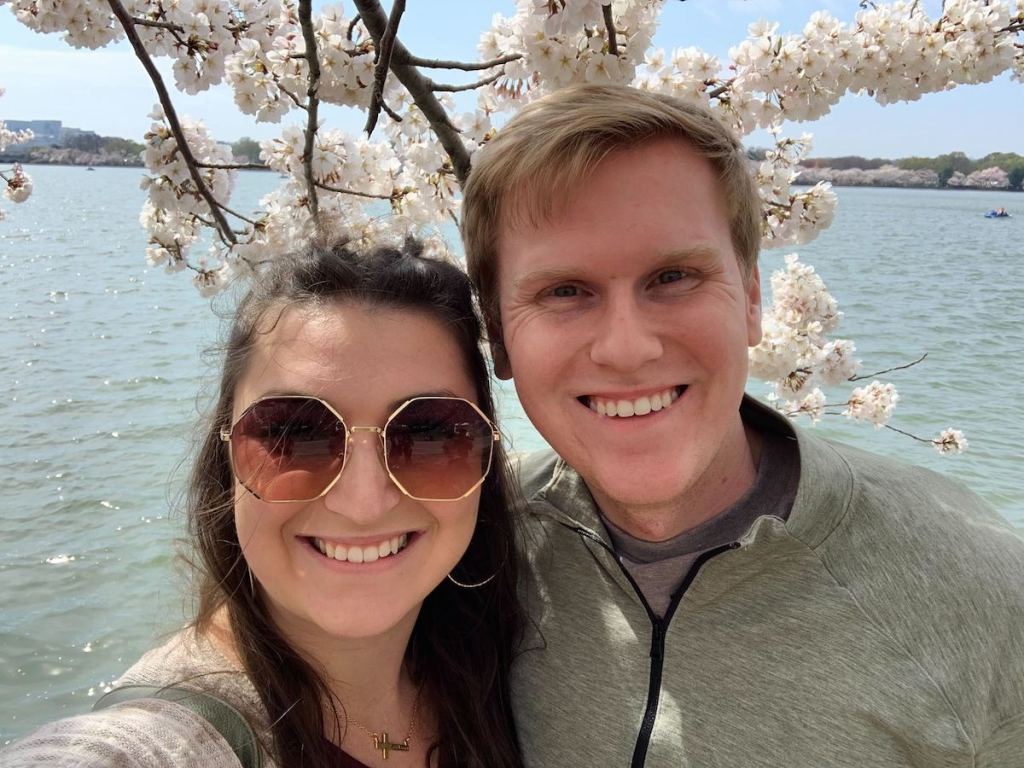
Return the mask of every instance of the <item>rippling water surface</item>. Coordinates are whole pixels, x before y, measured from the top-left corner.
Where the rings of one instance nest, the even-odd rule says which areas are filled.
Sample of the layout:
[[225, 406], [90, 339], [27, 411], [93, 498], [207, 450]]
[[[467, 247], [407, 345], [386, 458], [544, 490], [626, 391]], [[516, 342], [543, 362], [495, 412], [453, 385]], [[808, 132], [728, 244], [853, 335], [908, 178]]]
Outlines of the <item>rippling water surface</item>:
[[[137, 169], [34, 168], [36, 193], [24, 206], [5, 205], [9, 217], [0, 224], [0, 341], [3, 391], [0, 399], [0, 744], [45, 720], [88, 709], [97, 690], [114, 678], [160, 635], [181, 623], [191, 608], [175, 570], [172, 540], [182, 532], [177, 502], [196, 417], [203, 409], [216, 372], [200, 352], [216, 341], [222, 324], [184, 275], [167, 275], [144, 263], [145, 236], [136, 222], [142, 200]], [[1024, 195], [1006, 193], [839, 189], [840, 211], [834, 227], [799, 253], [823, 275], [846, 314], [840, 332], [856, 341], [867, 372], [900, 365], [928, 352], [927, 362], [891, 376], [903, 395], [893, 424], [929, 437], [951, 423], [967, 432], [971, 452], [949, 460], [900, 436], [832, 419], [817, 428], [829, 435], [952, 474], [981, 494], [1012, 522], [1024, 526], [1024, 475], [1021, 449], [1024, 312], [1019, 299], [1024, 275]], [[508, 388], [500, 392], [506, 430], [519, 450], [540, 445]], [[279, 181], [273, 174], [242, 173], [235, 208], [249, 208]], [[784, 252], [768, 252], [761, 263], [764, 279], [781, 266]], [[985, 220], [981, 213], [1001, 205], [1017, 214], [1010, 220]], [[751, 392], [763, 394], [764, 386], [752, 381]]]

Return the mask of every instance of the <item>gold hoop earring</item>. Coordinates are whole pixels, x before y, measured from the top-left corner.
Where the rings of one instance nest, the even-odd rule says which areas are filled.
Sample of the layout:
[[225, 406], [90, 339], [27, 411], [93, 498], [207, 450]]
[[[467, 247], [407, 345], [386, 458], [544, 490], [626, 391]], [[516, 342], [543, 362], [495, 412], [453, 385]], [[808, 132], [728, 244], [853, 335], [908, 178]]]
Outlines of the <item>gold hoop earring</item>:
[[449, 573], [446, 578], [458, 587], [465, 589], [475, 589], [485, 585], [494, 579], [498, 572], [497, 570], [488, 577], [482, 581], [472, 584], [463, 583], [457, 580]]
[[[498, 574], [508, 561], [509, 553], [509, 543], [506, 538], [505, 545], [505, 551], [503, 559], [495, 571], [489, 576], [483, 580], [475, 583], [466, 583], [458, 580], [452, 574], [454, 570], [448, 574], [446, 578], [458, 587], [465, 589], [476, 589], [484, 586], [493, 580]], [[484, 521], [480, 520], [477, 525], [488, 524]]]

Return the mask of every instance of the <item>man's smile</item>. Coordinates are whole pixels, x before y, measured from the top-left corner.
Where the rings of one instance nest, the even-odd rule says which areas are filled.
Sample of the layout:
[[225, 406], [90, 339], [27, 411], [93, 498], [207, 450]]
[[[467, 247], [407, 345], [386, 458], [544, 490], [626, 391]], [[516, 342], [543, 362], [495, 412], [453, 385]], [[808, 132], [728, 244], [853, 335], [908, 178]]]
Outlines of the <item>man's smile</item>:
[[671, 406], [681, 395], [686, 389], [686, 385], [678, 385], [638, 396], [588, 395], [577, 398], [580, 402], [599, 414], [603, 416], [622, 418], [630, 418], [636, 416], [645, 416], [653, 412], [658, 412]]

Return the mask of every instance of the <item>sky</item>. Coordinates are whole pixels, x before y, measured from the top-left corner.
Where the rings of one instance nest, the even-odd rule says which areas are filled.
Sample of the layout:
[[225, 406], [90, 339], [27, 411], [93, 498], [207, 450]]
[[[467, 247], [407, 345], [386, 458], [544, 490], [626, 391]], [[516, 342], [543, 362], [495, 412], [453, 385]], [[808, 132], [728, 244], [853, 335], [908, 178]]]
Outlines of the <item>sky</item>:
[[[73, 50], [56, 35], [39, 35], [18, 23], [8, 5], [0, 7], [0, 87], [7, 91], [0, 99], [0, 119], [55, 119], [71, 127], [140, 140], [151, 123], [146, 116], [157, 101], [153, 87], [125, 41], [97, 51]], [[1005, 75], [993, 82], [926, 96], [916, 103], [881, 106], [866, 96], [848, 96], [825, 117], [815, 122], [786, 127], [786, 135], [813, 132], [815, 156], [860, 155], [870, 157], [932, 156], [957, 150], [976, 158], [995, 151], [1024, 153], [1024, 86]], [[748, 24], [763, 18], [779, 22], [781, 32], [799, 32], [815, 10], [828, 10], [843, 21], [851, 21], [859, 6], [855, 0], [675, 0], [666, 0], [655, 44], [668, 50], [693, 45], [726, 59], [729, 48], [746, 37]], [[493, 13], [514, 14], [512, 0], [409, 0], [399, 35], [409, 49], [420, 56], [477, 60], [476, 46], [480, 33], [490, 25]], [[222, 85], [196, 97], [174, 92], [179, 113], [203, 121], [219, 141], [233, 141], [243, 136], [265, 139], [277, 135], [283, 126], [256, 122], [235, 110], [230, 90]], [[328, 107], [322, 112], [331, 126], [358, 132], [366, 117], [354, 110]], [[748, 146], [768, 146], [770, 138], [761, 131], [746, 138]], [[928, 12], [936, 14], [942, 0], [925, 0]], [[471, 110], [475, 97], [465, 94], [459, 107]], [[168, 61], [160, 65], [166, 81], [173, 84]], [[466, 83], [471, 77], [455, 72], [449, 80]], [[297, 114], [285, 117], [285, 123], [300, 121]], [[344, 2], [343, 9], [351, 16], [352, 3]]]

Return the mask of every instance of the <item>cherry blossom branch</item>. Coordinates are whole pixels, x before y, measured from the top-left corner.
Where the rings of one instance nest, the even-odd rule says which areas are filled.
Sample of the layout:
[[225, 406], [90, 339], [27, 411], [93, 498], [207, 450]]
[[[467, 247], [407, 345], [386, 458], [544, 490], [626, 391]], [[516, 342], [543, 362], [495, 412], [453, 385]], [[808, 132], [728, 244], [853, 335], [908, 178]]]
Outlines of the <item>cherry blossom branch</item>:
[[335, 187], [317, 182], [317, 187], [324, 190], [344, 194], [367, 198], [392, 201], [393, 196], [369, 193], [342, 188]]
[[138, 26], [144, 26], [168, 30], [180, 34], [184, 34], [185, 30], [182, 26], [170, 22], [166, 22], [138, 17], [131, 17], [131, 23]]
[[390, 67], [400, 21], [405, 9], [405, 0], [394, 0], [387, 24], [376, 46], [377, 57], [370, 103], [368, 109], [367, 121], [364, 130], [369, 138], [378, 120], [383, 99], [383, 90]]
[[[465, 182], [470, 170], [469, 154], [462, 142], [459, 132], [452, 123], [445, 109], [438, 100], [431, 89], [431, 81], [423, 76], [415, 66], [396, 63], [411, 60], [411, 56], [399, 39], [395, 38], [391, 69], [406, 88], [421, 111], [450, 158], [460, 184]], [[387, 25], [387, 19], [378, 0], [353, 0], [368, 31], [378, 47]]]
[[851, 377], [847, 380], [852, 382], [875, 378], [888, 373], [900, 370], [904, 370], [914, 366], [926, 359], [928, 353], [924, 353], [918, 359], [906, 364], [875, 372], [871, 374]]
[[320, 73], [319, 59], [315, 34], [312, 22], [312, 0], [299, 0], [299, 19], [306, 50], [307, 63], [309, 74], [307, 89], [307, 126], [305, 130], [305, 141], [303, 158], [304, 172], [309, 201], [310, 213], [316, 228], [320, 229], [317, 189], [314, 179], [313, 168], [314, 141], [318, 127], [318, 109], [319, 103], [318, 92]]
[[431, 81], [431, 89], [436, 92], [459, 92], [473, 90], [487, 85], [494, 82], [503, 76], [504, 72], [500, 72], [472, 83], [461, 85], [444, 84]]
[[[218, 207], [225, 212], [247, 223], [255, 226], [256, 222], [252, 219], [245, 216], [233, 210], [224, 204], [218, 203]], [[244, 232], [237, 234], [245, 234]]]
[[268, 166], [261, 163], [210, 163], [197, 161], [197, 166], [201, 168], [225, 170], [235, 170], [250, 169], [267, 170]]
[[347, 29], [346, 34], [346, 38], [349, 42], [353, 42], [353, 34], [355, 29], [357, 25], [361, 19], [360, 15], [356, 13], [350, 22]]
[[464, 71], [476, 71], [485, 70], [521, 59], [523, 54], [509, 54], [489, 61], [472, 63], [449, 60], [429, 59], [411, 55], [406, 50], [406, 56], [393, 55], [393, 62], [418, 67], [444, 69], [454, 69]]
[[389, 106], [383, 98], [381, 98], [380, 105], [384, 112], [389, 115], [390, 118], [396, 122], [403, 122], [403, 118]]
[[888, 424], [883, 424], [882, 426], [887, 429], [910, 438], [919, 442], [933, 445], [935, 444], [935, 440], [923, 438], [898, 428], [892, 426]]
[[275, 83], [281, 92], [285, 93], [293, 102], [297, 108], [308, 112], [308, 108], [307, 105], [302, 103], [300, 99], [287, 88], [282, 85], [277, 77], [275, 77]]
[[122, 27], [137, 56], [153, 83], [170, 129], [176, 140], [178, 149], [198, 192], [206, 202], [217, 225], [216, 229], [226, 239], [233, 243], [237, 242], [234, 233], [220, 210], [220, 206], [203, 180], [178, 118], [172, 101], [161, 76], [145, 48], [133, 24], [132, 18], [119, 0], [108, 0], [109, 5]]
[[607, 31], [608, 47], [608, 54], [616, 56], [619, 54], [614, 21], [611, 4], [602, 4], [602, 10], [605, 26]]
[[715, 99], [720, 97], [731, 89], [736, 78], [730, 78], [728, 81], [708, 92], [709, 99]]

